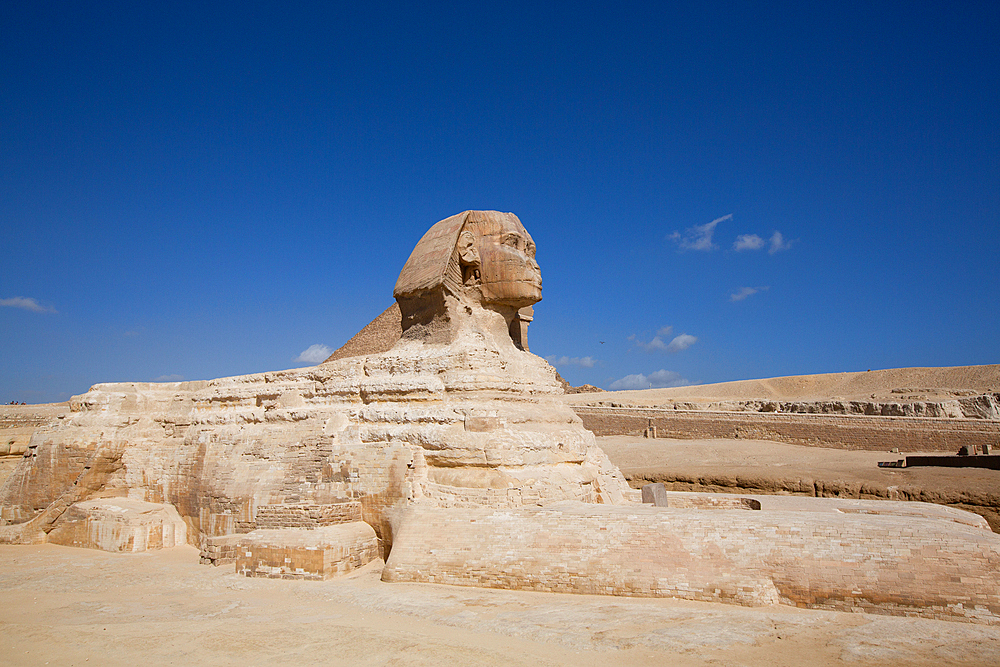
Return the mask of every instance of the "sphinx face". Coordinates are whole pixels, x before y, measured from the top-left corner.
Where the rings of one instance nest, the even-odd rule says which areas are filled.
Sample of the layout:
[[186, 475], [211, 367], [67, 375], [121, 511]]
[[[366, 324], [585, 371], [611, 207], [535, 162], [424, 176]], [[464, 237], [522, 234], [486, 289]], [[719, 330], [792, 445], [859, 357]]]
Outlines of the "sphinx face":
[[519, 308], [531, 305], [541, 300], [542, 283], [540, 269], [535, 259], [535, 243], [518, 220], [504, 218], [498, 228], [479, 237], [477, 244], [480, 258], [480, 283], [484, 303], [496, 303]]

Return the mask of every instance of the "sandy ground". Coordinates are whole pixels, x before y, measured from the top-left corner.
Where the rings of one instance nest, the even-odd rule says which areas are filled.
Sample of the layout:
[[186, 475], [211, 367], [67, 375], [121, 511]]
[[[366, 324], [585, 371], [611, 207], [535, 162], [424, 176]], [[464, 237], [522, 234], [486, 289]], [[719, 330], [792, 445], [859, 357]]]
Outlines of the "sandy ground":
[[344, 578], [319, 583], [243, 578], [231, 567], [200, 566], [193, 546], [141, 554], [116, 554], [49, 545], [0, 547], [0, 665], [132, 665], [136, 664], [277, 665], [291, 664], [368, 665], [771, 665], [1000, 665], [1000, 628], [945, 621], [806, 610], [778, 606], [754, 608], [696, 602], [565, 595], [413, 584], [388, 584], [378, 581], [380, 562]]
[[796, 493], [795, 489], [809, 489], [813, 491], [799, 494], [853, 497], [890, 498], [889, 490], [896, 489], [898, 499], [933, 502], [955, 506], [984, 516], [995, 532], [1000, 532], [1000, 471], [975, 468], [914, 467], [910, 468], [878, 468], [878, 462], [897, 460], [906, 454], [821, 448], [759, 440], [706, 439], [700, 440], [649, 439], [631, 436], [605, 436], [597, 438], [598, 444], [636, 488], [647, 482], [663, 481], [673, 490], [721, 491], [751, 493]]
[[[626, 476], [647, 475], [668, 472], [678, 472], [699, 477], [736, 478], [766, 480], [792, 479], [860, 482], [882, 487], [893, 486], [915, 486], [942, 493], [959, 493], [977, 490], [1000, 494], [1000, 471], [977, 468], [912, 467], [908, 468], [878, 468], [878, 461], [894, 461], [920, 452], [894, 453], [836, 449], [759, 440], [711, 439], [700, 440], [652, 439], [630, 436], [604, 436], [597, 439], [598, 444]], [[927, 452], [938, 456], [942, 452]]]

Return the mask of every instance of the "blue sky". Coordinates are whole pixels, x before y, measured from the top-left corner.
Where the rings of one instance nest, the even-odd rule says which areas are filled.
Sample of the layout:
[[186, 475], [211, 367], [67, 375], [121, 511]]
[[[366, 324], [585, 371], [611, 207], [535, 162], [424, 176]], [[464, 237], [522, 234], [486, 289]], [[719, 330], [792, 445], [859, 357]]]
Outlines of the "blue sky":
[[433, 222], [468, 208], [514, 211], [536, 239], [545, 288], [528, 336], [532, 351], [553, 361], [567, 380], [609, 388], [899, 367], [998, 363], [1000, 272], [1000, 6], [995, 3], [623, 3], [381, 4], [10, 2], [0, 5], [0, 346], [0, 401], [62, 401], [97, 382], [209, 378], [308, 365], [296, 359], [314, 344], [335, 349], [391, 303], [394, 280], [419, 237]]

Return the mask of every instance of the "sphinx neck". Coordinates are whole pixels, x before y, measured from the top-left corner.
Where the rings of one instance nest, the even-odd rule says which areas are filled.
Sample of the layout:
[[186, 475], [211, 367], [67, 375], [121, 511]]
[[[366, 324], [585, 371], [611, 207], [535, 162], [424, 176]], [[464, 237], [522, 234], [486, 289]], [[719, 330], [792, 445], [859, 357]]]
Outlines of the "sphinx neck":
[[526, 323], [519, 311], [531, 311], [530, 307], [521, 309], [501, 304], [483, 305], [476, 300], [463, 295], [457, 295], [445, 290], [436, 290], [416, 297], [398, 299], [401, 315], [402, 339], [429, 344], [451, 344], [464, 335], [473, 335], [491, 342], [497, 347], [504, 348], [511, 346], [518, 349], [526, 349]]

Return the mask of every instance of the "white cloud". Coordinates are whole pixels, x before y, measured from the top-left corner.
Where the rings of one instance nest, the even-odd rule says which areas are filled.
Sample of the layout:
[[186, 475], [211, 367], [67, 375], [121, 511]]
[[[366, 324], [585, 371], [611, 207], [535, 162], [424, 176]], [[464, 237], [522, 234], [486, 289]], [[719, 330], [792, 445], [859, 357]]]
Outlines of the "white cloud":
[[297, 362], [320, 363], [324, 361], [332, 354], [333, 350], [328, 346], [321, 344], [314, 344], [309, 347], [293, 360]]
[[735, 251], [754, 250], [758, 250], [765, 245], [765, 240], [756, 234], [745, 234], [737, 237], [737, 239], [734, 243], [733, 247]]
[[743, 287], [737, 292], [730, 295], [730, 300], [733, 302], [741, 301], [752, 295], [761, 291], [765, 291], [770, 288], [766, 285], [761, 287]]
[[779, 231], [775, 231], [770, 239], [770, 243], [769, 254], [774, 254], [780, 251], [789, 249], [793, 242], [791, 241], [785, 241], [783, 236]]
[[678, 352], [686, 349], [693, 345], [698, 339], [695, 337], [685, 333], [674, 338], [667, 347], [667, 352]]
[[18, 297], [14, 297], [6, 299], [0, 299], [0, 306], [19, 308], [39, 313], [49, 312], [52, 313], [58, 312], [53, 308], [45, 307], [39, 304], [36, 299], [32, 298]]
[[550, 356], [545, 359], [555, 366], [577, 366], [585, 368], [592, 368], [597, 361], [588, 356], [582, 358], [561, 356], [561, 357]]
[[768, 254], [774, 254], [780, 251], [789, 249], [792, 245], [794, 241], [786, 241], [780, 231], [775, 231], [768, 241], [755, 234], [745, 234], [738, 236], [732, 247], [736, 252], [749, 250], [753, 251], [758, 250], [769, 244]]
[[667, 345], [660, 336], [655, 336], [650, 342], [637, 341], [636, 344], [638, 347], [648, 352], [659, 351], [664, 351], [667, 349]]
[[668, 238], [677, 242], [679, 246], [682, 250], [701, 250], [708, 251], [716, 248], [712, 241], [712, 237], [716, 226], [721, 222], [732, 218], [732, 214], [728, 214], [703, 225], [697, 225], [686, 229], [683, 235], [676, 231], [669, 235]]
[[167, 375], [162, 375], [158, 377], [153, 380], [155, 382], [177, 382], [182, 381], [185, 379], [183, 376], [176, 374], [171, 374]]
[[691, 384], [687, 379], [681, 377], [679, 373], [672, 371], [667, 371], [662, 369], [648, 375], [641, 374], [628, 375], [610, 384], [609, 390], [617, 390], [663, 388], [685, 386]]
[[648, 343], [636, 340], [636, 335], [630, 335], [627, 339], [636, 341], [636, 346], [649, 352], [667, 350], [667, 345], [663, 339], [672, 333], [672, 326], [665, 326], [657, 331], [653, 339]]
[[[651, 341], [645, 342], [636, 340], [636, 346], [648, 352], [663, 351], [673, 353], [681, 351], [688, 348], [696, 342], [697, 338], [685, 333], [675, 337], [667, 343], [665, 339], [672, 333], [672, 327], [668, 326], [660, 329]], [[629, 340], [635, 340], [635, 336], [630, 336]]]

